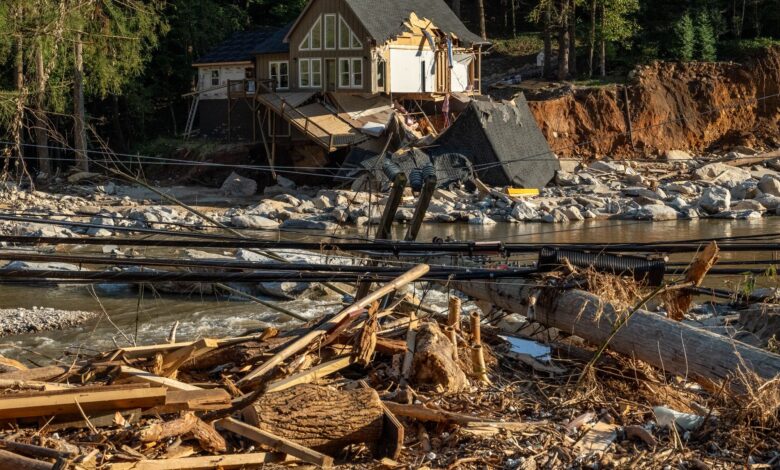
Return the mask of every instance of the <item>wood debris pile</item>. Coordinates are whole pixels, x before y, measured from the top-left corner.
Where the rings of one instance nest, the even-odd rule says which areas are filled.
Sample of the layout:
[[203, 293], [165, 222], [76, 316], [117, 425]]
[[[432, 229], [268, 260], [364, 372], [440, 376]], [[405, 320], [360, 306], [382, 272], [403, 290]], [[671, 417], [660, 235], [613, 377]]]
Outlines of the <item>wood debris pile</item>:
[[[736, 395], [726, 386], [708, 390], [634, 359], [606, 352], [596, 364], [590, 364], [594, 351], [575, 339], [534, 324], [523, 330], [550, 348], [550, 357], [523, 353], [506, 333], [488, 325], [479, 314], [462, 315], [460, 300], [452, 297], [447, 314], [437, 315], [411, 297], [396, 298], [387, 296], [428, 272], [422, 264], [333, 315], [282, 333], [272, 328], [251, 336], [130, 347], [54, 365], [0, 373], [0, 421], [0, 468], [36, 469], [222, 469], [327, 467], [364, 468], [494, 468], [645, 467], [708, 468], [762, 462], [765, 469], [780, 463], [779, 383], [743, 376], [744, 394]], [[592, 372], [584, 381], [580, 377], [586, 363]]]

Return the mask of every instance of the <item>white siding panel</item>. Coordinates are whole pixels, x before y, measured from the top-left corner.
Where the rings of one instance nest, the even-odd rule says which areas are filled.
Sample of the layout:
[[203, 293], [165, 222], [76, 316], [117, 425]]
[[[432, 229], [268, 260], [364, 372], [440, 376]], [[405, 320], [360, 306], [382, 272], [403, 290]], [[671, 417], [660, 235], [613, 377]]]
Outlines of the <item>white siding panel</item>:
[[[435, 87], [435, 56], [433, 51], [426, 50], [390, 48], [390, 91], [393, 93], [410, 93], [433, 92]], [[423, 62], [425, 65], [425, 70], [423, 70]], [[425, 87], [423, 88], [423, 77]]]
[[454, 61], [453, 67], [451, 70], [451, 92], [463, 92], [467, 90], [469, 83], [469, 65], [471, 61], [470, 59], [464, 60], [460, 60], [456, 57]]
[[[199, 67], [198, 90], [207, 90], [213, 88], [212, 79], [212, 71], [219, 70], [219, 86], [226, 85], [228, 80], [242, 80], [246, 78], [245, 68], [252, 65], [246, 66], [233, 66], [211, 67]], [[227, 99], [227, 86], [210, 91], [201, 94], [201, 99]]]

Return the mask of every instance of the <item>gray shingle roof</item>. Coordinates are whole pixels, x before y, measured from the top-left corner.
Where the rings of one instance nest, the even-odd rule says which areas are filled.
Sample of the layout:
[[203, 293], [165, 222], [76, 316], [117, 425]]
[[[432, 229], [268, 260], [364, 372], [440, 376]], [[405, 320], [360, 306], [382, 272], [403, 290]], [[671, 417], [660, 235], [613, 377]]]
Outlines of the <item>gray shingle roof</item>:
[[442, 0], [344, 0], [351, 8], [375, 40], [381, 44], [404, 31], [403, 22], [408, 20], [411, 13], [415, 12], [418, 17], [431, 20], [435, 26], [446, 33], [453, 33], [466, 45], [484, 43], [488, 42], [477, 35], [468, 30], [446, 3]]
[[291, 28], [293, 24], [292, 22], [277, 30], [263, 41], [257, 44], [253, 51], [254, 54], [289, 53], [289, 43], [284, 42], [284, 39]]
[[251, 60], [256, 47], [274, 34], [278, 29], [269, 27], [251, 31], [241, 31], [234, 33], [231, 37], [219, 44], [207, 53], [194, 62], [196, 64], [217, 63], [247, 61]]

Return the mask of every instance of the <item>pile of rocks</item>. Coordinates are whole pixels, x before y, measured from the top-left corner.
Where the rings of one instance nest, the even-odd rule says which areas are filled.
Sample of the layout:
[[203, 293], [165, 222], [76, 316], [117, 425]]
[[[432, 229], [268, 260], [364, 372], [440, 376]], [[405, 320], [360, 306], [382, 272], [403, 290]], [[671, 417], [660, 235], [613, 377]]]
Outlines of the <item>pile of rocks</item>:
[[93, 312], [62, 310], [52, 308], [35, 307], [31, 308], [18, 308], [0, 309], [0, 336], [6, 336], [40, 332], [40, 331], [59, 330], [76, 326], [95, 318], [98, 314]]

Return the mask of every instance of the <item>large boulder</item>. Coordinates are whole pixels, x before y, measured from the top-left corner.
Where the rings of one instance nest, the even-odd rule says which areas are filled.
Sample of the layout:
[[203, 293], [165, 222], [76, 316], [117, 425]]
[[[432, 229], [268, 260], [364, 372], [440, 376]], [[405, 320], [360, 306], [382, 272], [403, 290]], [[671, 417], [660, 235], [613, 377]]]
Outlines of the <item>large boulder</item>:
[[752, 178], [751, 173], [747, 170], [722, 163], [712, 163], [703, 166], [693, 172], [698, 179], [715, 183], [731, 188], [736, 186], [747, 180]]
[[674, 208], [663, 205], [654, 204], [645, 206], [639, 209], [635, 212], [634, 217], [639, 220], [663, 221], [670, 220], [676, 220], [679, 216], [678, 212]]
[[254, 195], [257, 190], [257, 183], [253, 180], [249, 178], [243, 177], [234, 172], [233, 171], [223, 183], [220, 189], [223, 194], [230, 197], [246, 197]]
[[699, 200], [699, 206], [705, 211], [710, 214], [716, 214], [728, 210], [731, 204], [731, 194], [729, 190], [721, 187], [706, 188]]
[[241, 228], [259, 230], [273, 230], [279, 228], [279, 223], [271, 219], [257, 215], [243, 214], [242, 215], [232, 216], [231, 223], [234, 227]]
[[776, 196], [780, 196], [780, 179], [773, 175], [765, 174], [761, 178], [758, 184], [758, 188], [765, 194]]

